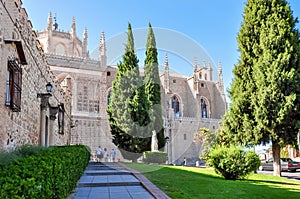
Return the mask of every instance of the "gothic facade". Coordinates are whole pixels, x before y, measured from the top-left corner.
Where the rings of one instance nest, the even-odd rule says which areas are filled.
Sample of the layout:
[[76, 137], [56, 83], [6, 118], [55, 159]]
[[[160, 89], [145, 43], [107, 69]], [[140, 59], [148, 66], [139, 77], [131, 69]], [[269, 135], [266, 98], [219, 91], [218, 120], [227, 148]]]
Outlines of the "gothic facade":
[[[46, 62], [46, 58], [35, 31], [32, 30], [32, 25], [22, 4], [22, 0], [0, 0], [0, 103], [0, 149], [5, 150], [12, 150], [19, 146], [29, 144], [45, 146], [54, 145], [65, 145], [70, 144], [71, 127], [71, 93], [67, 84], [62, 86], [59, 83]], [[46, 91], [46, 86], [52, 86], [52, 92]]]
[[[45, 146], [53, 145], [84, 144], [90, 147], [93, 153], [98, 146], [110, 149], [117, 148], [112, 142], [112, 137], [106, 111], [113, 82], [118, 68], [107, 64], [106, 45], [104, 33], [100, 35], [98, 59], [91, 59], [87, 49], [88, 45], [87, 41], [88, 37], [87, 30], [83, 30], [82, 39], [77, 35], [75, 19], [72, 19], [70, 32], [59, 31], [57, 21], [49, 14], [46, 29], [38, 32], [33, 31], [31, 23], [24, 8], [21, 0], [1, 0], [0, 7], [0, 96], [0, 109], [1, 113], [0, 124], [0, 149], [8, 149], [28, 143]], [[165, 136], [169, 138], [164, 150], [168, 153], [168, 161], [174, 163], [180, 163], [186, 156], [188, 163], [197, 159], [202, 146], [193, 142], [194, 134], [199, 128], [205, 127], [213, 131], [219, 128], [219, 122], [226, 109], [226, 103], [223, 84], [221, 63], [218, 67], [218, 79], [213, 81], [213, 70], [209, 63], [198, 64], [195, 60], [193, 73], [189, 76], [171, 73], [167, 54], [164, 65], [164, 70], [160, 71], [161, 91]], [[54, 86], [51, 93], [47, 92], [44, 86], [49, 83]], [[123, 159], [119, 151], [117, 149], [117, 158]]]
[[[72, 20], [70, 32], [63, 32], [58, 30], [56, 20], [54, 23], [51, 14], [49, 14], [47, 28], [37, 33], [46, 55], [47, 62], [51, 70], [62, 85], [69, 81], [71, 82], [72, 102], [72, 118], [75, 124], [71, 134], [71, 143], [74, 144], [80, 143], [89, 146], [93, 152], [99, 146], [111, 149], [118, 149], [112, 142], [112, 137], [106, 113], [111, 87], [117, 71], [117, 67], [107, 65], [106, 48], [104, 33], [100, 35], [99, 55], [97, 60], [91, 59], [87, 50], [87, 30], [83, 30], [83, 37], [82, 41], [77, 35], [74, 17]], [[178, 163], [185, 157], [189, 160], [195, 160], [199, 155], [202, 146], [193, 142], [194, 134], [199, 128], [204, 127], [214, 131], [219, 127], [219, 122], [226, 109], [226, 102], [222, 77], [222, 70], [220, 62], [218, 68], [218, 78], [216, 82], [212, 79], [213, 68], [204, 62], [201, 67], [195, 60], [194, 67], [194, 72], [189, 76], [171, 73], [169, 67], [168, 56], [166, 56], [164, 71], [160, 71], [161, 89], [162, 105], [163, 111], [165, 135], [169, 140], [164, 150], [168, 152], [170, 162]], [[120, 152], [117, 150], [117, 156], [122, 159]]]

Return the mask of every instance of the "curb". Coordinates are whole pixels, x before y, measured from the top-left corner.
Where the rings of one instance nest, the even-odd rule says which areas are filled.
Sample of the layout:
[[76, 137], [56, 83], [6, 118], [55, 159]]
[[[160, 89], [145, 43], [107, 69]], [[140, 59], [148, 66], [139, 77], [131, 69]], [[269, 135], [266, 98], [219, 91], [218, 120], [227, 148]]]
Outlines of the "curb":
[[155, 185], [139, 172], [131, 168], [130, 168], [123, 164], [119, 162], [117, 163], [127, 170], [139, 180], [144, 188], [148, 191], [157, 199], [172, 199], [168, 196]]

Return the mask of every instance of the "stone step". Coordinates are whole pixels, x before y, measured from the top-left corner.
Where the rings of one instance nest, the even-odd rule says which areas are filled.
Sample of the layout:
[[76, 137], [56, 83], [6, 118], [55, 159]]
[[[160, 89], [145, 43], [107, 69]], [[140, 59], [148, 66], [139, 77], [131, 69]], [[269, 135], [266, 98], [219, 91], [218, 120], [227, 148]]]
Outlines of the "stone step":
[[92, 171], [88, 171], [84, 173], [84, 175], [91, 176], [107, 175], [126, 175], [131, 174], [125, 171], [124, 172], [118, 171], [112, 172], [114, 171], [110, 172], [109, 171], [105, 172], [100, 172]]
[[77, 187], [98, 187], [115, 186], [140, 186], [141, 184], [141, 182], [105, 182], [103, 183], [79, 183], [78, 182]]

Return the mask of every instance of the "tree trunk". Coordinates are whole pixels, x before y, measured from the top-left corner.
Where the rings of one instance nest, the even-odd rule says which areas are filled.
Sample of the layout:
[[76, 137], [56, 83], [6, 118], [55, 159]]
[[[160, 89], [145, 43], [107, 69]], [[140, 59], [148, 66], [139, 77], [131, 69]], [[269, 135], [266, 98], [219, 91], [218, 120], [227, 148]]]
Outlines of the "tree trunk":
[[280, 152], [280, 146], [278, 142], [274, 141], [272, 141], [272, 145], [273, 157], [274, 161], [273, 162], [273, 175], [276, 176], [281, 176], [281, 169]]

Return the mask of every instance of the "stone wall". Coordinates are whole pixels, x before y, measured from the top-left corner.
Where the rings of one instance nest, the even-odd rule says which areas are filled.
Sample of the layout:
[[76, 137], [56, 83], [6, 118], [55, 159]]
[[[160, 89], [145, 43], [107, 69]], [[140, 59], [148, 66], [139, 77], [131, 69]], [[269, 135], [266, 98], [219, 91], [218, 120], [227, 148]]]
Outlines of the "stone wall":
[[[62, 89], [47, 65], [44, 54], [38, 41], [35, 33], [32, 29], [32, 25], [27, 15], [26, 11], [22, 6], [22, 1], [4, 0], [0, 2], [0, 67], [0, 111], [1, 115], [0, 120], [0, 148], [9, 150], [24, 144], [46, 145], [50, 145], [50, 138], [52, 135], [56, 145], [64, 145], [69, 143], [70, 138], [71, 110], [71, 103], [70, 92], [68, 88]], [[27, 63], [19, 66], [22, 68], [21, 101], [20, 111], [14, 112], [8, 107], [5, 104], [7, 90], [6, 89], [7, 63], [9, 58], [25, 59]], [[41, 99], [37, 97], [38, 93], [46, 93], [45, 85], [49, 82], [53, 85], [52, 97], [49, 98], [50, 106], [57, 106], [63, 104], [65, 110], [64, 119], [64, 134], [58, 134], [58, 120], [51, 117], [49, 107], [41, 111]], [[47, 129], [43, 129], [43, 124], [40, 123], [46, 118], [48, 121]], [[21, 57], [20, 50], [24, 53], [25, 57]], [[40, 140], [43, 136], [46, 140]], [[45, 118], [41, 118], [44, 113]]]

